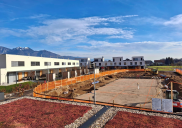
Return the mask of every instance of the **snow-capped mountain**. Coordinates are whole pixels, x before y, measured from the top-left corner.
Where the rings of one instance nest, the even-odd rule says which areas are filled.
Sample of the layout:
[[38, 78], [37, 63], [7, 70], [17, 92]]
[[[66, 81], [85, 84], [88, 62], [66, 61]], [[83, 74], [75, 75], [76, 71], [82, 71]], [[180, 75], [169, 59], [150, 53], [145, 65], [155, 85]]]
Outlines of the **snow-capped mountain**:
[[20, 50], [26, 50], [31, 48], [28, 47], [23, 47], [25, 48], [20, 47], [17, 47], [13, 49]]
[[44, 57], [59, 58], [68, 59], [68, 58], [70, 59], [81, 58], [79, 57], [65, 56], [61, 56], [59, 55], [45, 50], [35, 51], [32, 49], [28, 47], [18, 47], [11, 49], [4, 47], [0, 46], [0, 54], [9, 54], [22, 55], [33, 56], [37, 56], [42, 57], [40, 56]]

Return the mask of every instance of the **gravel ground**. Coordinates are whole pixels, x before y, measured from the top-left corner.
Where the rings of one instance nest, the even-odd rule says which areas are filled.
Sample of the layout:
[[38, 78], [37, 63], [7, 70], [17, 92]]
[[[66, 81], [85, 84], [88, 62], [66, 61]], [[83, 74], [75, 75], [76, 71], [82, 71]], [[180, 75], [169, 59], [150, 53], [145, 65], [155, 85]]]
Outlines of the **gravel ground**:
[[113, 117], [116, 115], [118, 111], [129, 112], [133, 113], [146, 115], [151, 116], [158, 116], [168, 118], [170, 118], [182, 120], [182, 116], [174, 115], [165, 114], [157, 113], [148, 112], [136, 110], [127, 109], [123, 108], [119, 108], [113, 107], [109, 109], [102, 115], [102, 116], [91, 125], [91, 128], [104, 128], [105, 124], [110, 120], [114, 118]]
[[54, 102], [58, 103], [62, 103], [74, 105], [85, 106], [92, 107], [92, 109], [88, 111], [88, 112], [83, 115], [83, 117], [80, 117], [74, 121], [74, 122], [70, 124], [65, 126], [65, 128], [77, 128], [82, 124], [85, 122], [91, 117], [95, 114], [104, 107], [100, 105], [89, 104], [83, 103], [74, 102], [66, 101], [55, 100], [47, 99], [35, 98], [37, 97], [22, 96], [24, 97], [21, 97], [14, 99], [1, 102], [0, 101], [0, 105], [6, 104], [11, 102], [25, 98], [36, 100], [43, 101]]
[[[83, 103], [81, 103], [66, 101], [55, 100], [47, 99], [36, 98], [34, 97], [25, 96], [23, 97], [18, 98], [10, 100], [9, 100], [2, 102], [0, 102], [0, 105], [8, 103], [25, 98], [37, 100], [42, 101], [54, 102], [61, 103], [76, 105], [92, 107], [92, 109], [88, 111], [88, 112], [83, 115], [83, 117], [80, 117], [74, 121], [74, 122], [70, 124], [65, 126], [65, 128], [76, 128], [78, 127], [85, 122], [91, 117], [95, 114], [101, 109], [104, 107], [100, 105], [89, 104]], [[149, 112], [142, 111], [136, 110], [127, 109], [123, 108], [112, 107], [106, 111], [100, 118], [91, 125], [91, 128], [100, 128], [104, 127], [106, 123], [114, 117], [117, 113], [119, 111], [129, 112], [134, 113], [146, 115], [151, 116], [161, 116], [161, 117], [177, 119], [182, 120], [182, 116], [174, 115], [165, 114]]]

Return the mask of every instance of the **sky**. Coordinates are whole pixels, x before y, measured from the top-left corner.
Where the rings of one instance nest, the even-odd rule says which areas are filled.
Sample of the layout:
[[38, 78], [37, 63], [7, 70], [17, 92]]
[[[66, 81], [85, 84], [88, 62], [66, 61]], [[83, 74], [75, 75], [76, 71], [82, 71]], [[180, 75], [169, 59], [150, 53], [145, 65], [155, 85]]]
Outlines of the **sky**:
[[144, 56], [144, 60], [152, 60], [161, 59], [167, 57], [182, 58], [182, 0], [113, 0], [35, 0], [0, 0], [0, 46], [11, 48], [20, 47], [29, 47], [35, 50], [47, 50], [64, 56], [85, 57], [95, 58], [103, 56], [106, 59], [110, 59], [113, 57], [131, 58], [133, 56]]

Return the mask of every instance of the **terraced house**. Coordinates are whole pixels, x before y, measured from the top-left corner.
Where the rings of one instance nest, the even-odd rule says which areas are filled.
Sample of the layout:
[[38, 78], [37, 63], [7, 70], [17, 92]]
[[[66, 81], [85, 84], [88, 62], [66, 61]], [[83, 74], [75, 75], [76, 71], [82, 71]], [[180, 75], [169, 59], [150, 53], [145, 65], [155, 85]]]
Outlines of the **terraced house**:
[[71, 70], [75, 67], [79, 67], [79, 60], [60, 59], [54, 58], [39, 57], [29, 56], [18, 55], [4, 54], [0, 54], [0, 85], [4, 85], [16, 82], [22, 80], [22, 78], [27, 77], [30, 72], [33, 72], [35, 76], [42, 76], [43, 74], [52, 73], [54, 78], [59, 72]]
[[145, 64], [144, 57], [142, 56], [133, 56], [131, 60], [127, 58], [124, 60], [123, 61], [123, 57], [113, 57], [111, 62], [111, 60], [107, 61], [104, 60], [104, 57], [100, 58], [94, 58], [93, 64], [94, 62], [95, 66], [95, 67], [106, 68], [111, 68], [111, 69], [115, 67], [117, 67], [123, 69], [141, 69], [145, 68]]

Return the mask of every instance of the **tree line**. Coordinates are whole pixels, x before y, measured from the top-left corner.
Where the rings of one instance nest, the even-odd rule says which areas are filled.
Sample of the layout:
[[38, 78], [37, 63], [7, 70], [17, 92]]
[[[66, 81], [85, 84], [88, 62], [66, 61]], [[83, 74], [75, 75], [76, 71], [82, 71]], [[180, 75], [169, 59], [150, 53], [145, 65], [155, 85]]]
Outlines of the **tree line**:
[[172, 57], [166, 57], [165, 62], [166, 65], [169, 65], [174, 64], [174, 61]]

